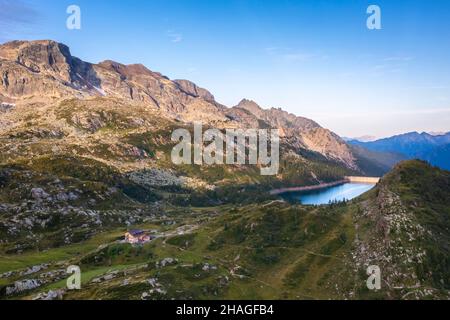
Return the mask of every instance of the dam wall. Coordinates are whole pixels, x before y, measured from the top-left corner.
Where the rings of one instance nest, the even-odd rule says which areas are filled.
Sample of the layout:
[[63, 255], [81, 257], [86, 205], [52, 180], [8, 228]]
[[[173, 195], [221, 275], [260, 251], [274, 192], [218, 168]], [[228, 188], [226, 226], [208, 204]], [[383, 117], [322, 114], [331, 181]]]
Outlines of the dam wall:
[[348, 176], [344, 178], [352, 183], [362, 183], [377, 184], [380, 180], [382, 178], [376, 177], [371, 177], [353, 176]]

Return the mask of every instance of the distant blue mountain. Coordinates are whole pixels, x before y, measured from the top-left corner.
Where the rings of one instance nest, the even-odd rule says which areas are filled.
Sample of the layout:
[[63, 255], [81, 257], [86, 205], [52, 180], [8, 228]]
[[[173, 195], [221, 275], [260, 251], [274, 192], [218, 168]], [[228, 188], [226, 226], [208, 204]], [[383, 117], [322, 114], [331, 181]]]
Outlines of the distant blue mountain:
[[450, 170], [450, 144], [446, 144], [446, 145], [436, 147], [430, 151], [423, 154], [419, 155], [419, 158], [425, 160], [434, 165], [442, 168], [448, 170]]
[[372, 151], [383, 152], [399, 153], [403, 155], [408, 159], [420, 159], [425, 160], [436, 166], [449, 170], [450, 170], [450, 132], [442, 135], [433, 135], [426, 133], [412, 132], [370, 142], [363, 142], [355, 140], [348, 141], [349, 144], [362, 147]]

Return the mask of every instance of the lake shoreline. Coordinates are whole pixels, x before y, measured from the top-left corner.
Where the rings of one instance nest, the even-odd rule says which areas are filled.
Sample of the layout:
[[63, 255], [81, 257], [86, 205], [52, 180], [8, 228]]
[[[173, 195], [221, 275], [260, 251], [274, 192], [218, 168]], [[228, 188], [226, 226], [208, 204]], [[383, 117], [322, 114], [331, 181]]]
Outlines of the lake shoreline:
[[381, 178], [377, 177], [366, 177], [348, 176], [343, 179], [333, 182], [327, 183], [323, 183], [316, 185], [299, 187], [295, 187], [275, 189], [270, 191], [270, 195], [280, 195], [288, 193], [294, 193], [303, 192], [316, 191], [338, 186], [349, 183], [358, 183], [371, 184], [375, 185], [379, 182]]
[[300, 187], [283, 188], [277, 189], [270, 191], [270, 195], [280, 195], [288, 193], [304, 192], [321, 190], [349, 183], [352, 181], [349, 179], [344, 179], [342, 180], [341, 180], [329, 183], [322, 183], [317, 185]]

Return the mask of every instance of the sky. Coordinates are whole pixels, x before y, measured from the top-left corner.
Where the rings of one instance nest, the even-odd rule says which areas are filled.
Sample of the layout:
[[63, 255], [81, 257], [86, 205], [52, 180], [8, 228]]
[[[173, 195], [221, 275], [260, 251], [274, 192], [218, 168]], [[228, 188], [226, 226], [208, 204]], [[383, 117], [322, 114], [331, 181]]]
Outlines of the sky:
[[[211, 91], [219, 102], [232, 107], [244, 98], [251, 99], [265, 108], [276, 107], [312, 119], [341, 136], [356, 137], [367, 135], [382, 137], [413, 131], [450, 132], [450, 0], [271, 0], [69, 0], [0, 0], [0, 43], [12, 40], [52, 39], [69, 45], [73, 55], [93, 63], [109, 59], [124, 63], [140, 63], [173, 79], [188, 79]], [[69, 30], [66, 26], [68, 5], [78, 5], [81, 10], [81, 30]], [[367, 23], [369, 5], [378, 5], [381, 11], [381, 30], [368, 30]]]

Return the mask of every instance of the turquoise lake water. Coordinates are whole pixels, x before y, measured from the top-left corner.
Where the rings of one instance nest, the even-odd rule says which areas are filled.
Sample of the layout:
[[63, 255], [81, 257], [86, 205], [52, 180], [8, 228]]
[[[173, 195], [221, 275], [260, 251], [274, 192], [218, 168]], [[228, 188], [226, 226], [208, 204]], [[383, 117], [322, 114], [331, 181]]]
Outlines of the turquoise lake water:
[[330, 202], [337, 201], [349, 200], [353, 199], [370, 190], [376, 186], [374, 184], [352, 183], [345, 184], [320, 190], [303, 193], [292, 193], [286, 196], [292, 200], [298, 201], [302, 204], [307, 205], [320, 205], [329, 204]]

